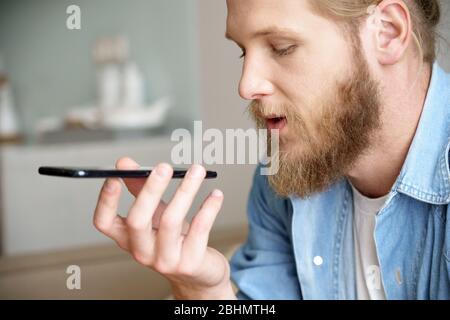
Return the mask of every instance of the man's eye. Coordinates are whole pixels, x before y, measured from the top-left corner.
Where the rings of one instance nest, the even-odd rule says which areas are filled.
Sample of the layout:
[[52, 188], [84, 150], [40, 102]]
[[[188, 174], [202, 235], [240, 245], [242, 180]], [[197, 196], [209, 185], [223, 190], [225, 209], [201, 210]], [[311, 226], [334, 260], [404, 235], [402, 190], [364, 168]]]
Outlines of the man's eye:
[[297, 47], [297, 45], [292, 45], [286, 48], [282, 49], [271, 48], [276, 55], [281, 56], [286, 56], [294, 52]]
[[[276, 55], [281, 56], [286, 56], [294, 52], [297, 47], [297, 45], [292, 45], [288, 47], [283, 49], [277, 49], [273, 47], [272, 46], [272, 50]], [[239, 57], [240, 59], [244, 58], [246, 54], [246, 50], [241, 48], [242, 52], [242, 53]]]

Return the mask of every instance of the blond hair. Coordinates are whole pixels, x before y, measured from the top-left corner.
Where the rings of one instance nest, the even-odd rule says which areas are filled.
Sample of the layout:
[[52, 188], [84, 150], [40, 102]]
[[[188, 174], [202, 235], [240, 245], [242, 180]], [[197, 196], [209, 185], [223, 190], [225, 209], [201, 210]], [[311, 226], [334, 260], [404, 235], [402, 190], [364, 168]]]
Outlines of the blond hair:
[[[440, 8], [438, 0], [403, 0], [409, 9], [413, 26], [413, 36], [418, 46], [419, 51], [425, 63], [433, 63], [436, 58], [436, 27], [440, 19]], [[380, 4], [383, 0], [311, 0], [312, 6], [320, 13], [324, 15], [330, 16], [342, 22], [346, 25], [351, 27], [358, 26], [362, 18], [367, 15], [369, 7]]]

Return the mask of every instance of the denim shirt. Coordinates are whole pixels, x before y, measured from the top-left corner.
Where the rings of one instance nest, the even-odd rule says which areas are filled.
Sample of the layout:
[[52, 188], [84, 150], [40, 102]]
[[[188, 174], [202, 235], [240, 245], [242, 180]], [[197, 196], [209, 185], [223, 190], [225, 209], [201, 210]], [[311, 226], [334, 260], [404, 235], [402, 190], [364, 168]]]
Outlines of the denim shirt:
[[[237, 296], [242, 299], [356, 299], [355, 261], [353, 231], [353, 201], [351, 188], [345, 177], [324, 191], [304, 199], [294, 197], [282, 198], [276, 195], [268, 184], [267, 177], [261, 175], [258, 167], [253, 179], [253, 183], [248, 202], [249, 235], [247, 241], [233, 256], [230, 262], [232, 278], [239, 290]], [[424, 107], [416, 133], [400, 173], [389, 194], [388, 199], [377, 216], [374, 237], [380, 265], [381, 279], [387, 299], [450, 299], [450, 223], [446, 222], [449, 214], [450, 190], [449, 152], [450, 144], [450, 77], [435, 63], [432, 72], [432, 77]]]

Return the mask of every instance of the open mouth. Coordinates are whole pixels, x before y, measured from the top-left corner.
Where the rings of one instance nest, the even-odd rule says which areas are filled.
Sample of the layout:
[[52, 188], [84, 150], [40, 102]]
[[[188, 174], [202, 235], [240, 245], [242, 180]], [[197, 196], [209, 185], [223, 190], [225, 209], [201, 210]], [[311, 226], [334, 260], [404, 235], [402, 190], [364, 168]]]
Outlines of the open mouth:
[[266, 117], [266, 126], [268, 130], [275, 130], [277, 129], [281, 131], [287, 125], [287, 121], [286, 117], [274, 116], [268, 116], [270, 117]]

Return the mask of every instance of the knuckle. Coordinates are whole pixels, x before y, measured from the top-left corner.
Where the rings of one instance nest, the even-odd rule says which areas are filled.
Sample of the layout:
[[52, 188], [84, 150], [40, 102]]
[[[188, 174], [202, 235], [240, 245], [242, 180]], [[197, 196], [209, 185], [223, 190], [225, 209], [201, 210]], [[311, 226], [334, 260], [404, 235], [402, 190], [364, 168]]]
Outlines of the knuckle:
[[176, 273], [176, 268], [172, 265], [174, 264], [170, 263], [167, 261], [160, 258], [158, 258], [153, 264], [153, 269], [159, 273], [165, 275], [172, 275]]
[[174, 227], [179, 225], [181, 224], [180, 219], [173, 215], [165, 214], [163, 214], [159, 222], [159, 229], [162, 230], [173, 230]]
[[128, 251], [129, 250], [129, 246], [128, 243], [120, 241], [116, 241], [118, 240], [115, 241], [117, 246], [121, 249], [125, 251]]
[[210, 231], [210, 227], [211, 229], [210, 223], [207, 222], [203, 220], [197, 220], [191, 227], [195, 230], [195, 234], [208, 234]]
[[103, 233], [107, 232], [110, 228], [111, 226], [110, 222], [104, 219], [103, 219], [96, 217], [95, 217], [93, 221], [93, 223], [96, 229], [99, 231]]
[[126, 224], [129, 229], [133, 231], [141, 231], [145, 230], [146, 226], [146, 224], [142, 221], [139, 219], [135, 217], [130, 217], [130, 216], [126, 218]]
[[152, 264], [152, 258], [150, 254], [138, 251], [134, 251], [133, 250], [132, 255], [135, 261], [142, 265], [149, 266]]
[[97, 203], [97, 208], [105, 208], [110, 209], [114, 206], [111, 205], [111, 196], [106, 190], [106, 184], [104, 184], [99, 195]]
[[182, 265], [181, 263], [177, 269], [177, 274], [181, 276], [188, 277], [192, 278], [196, 276], [198, 271], [198, 267], [195, 265], [191, 263], [183, 263]]

